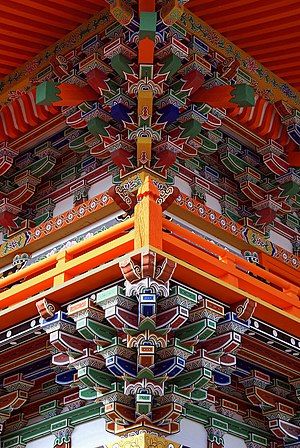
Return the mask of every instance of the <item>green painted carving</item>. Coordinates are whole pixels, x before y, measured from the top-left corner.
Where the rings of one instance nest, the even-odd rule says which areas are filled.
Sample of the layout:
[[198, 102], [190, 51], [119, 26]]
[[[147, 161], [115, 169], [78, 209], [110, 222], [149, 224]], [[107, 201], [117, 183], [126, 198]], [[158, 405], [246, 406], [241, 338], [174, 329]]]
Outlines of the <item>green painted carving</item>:
[[190, 301], [192, 305], [192, 306], [197, 304], [199, 295], [196, 293], [181, 286], [180, 286], [174, 285], [176, 286], [172, 286], [170, 290], [170, 295], [171, 297], [175, 296], [179, 296], [181, 298], [187, 299], [189, 303]]
[[166, 59], [162, 68], [161, 69], [161, 73], [168, 73], [169, 75], [169, 77], [171, 77], [178, 71], [182, 64], [180, 58], [177, 56], [173, 54]]
[[46, 81], [36, 87], [36, 104], [39, 105], [44, 105], [49, 106], [54, 102], [59, 101], [62, 99], [59, 97], [60, 91], [55, 82], [51, 81]]
[[96, 303], [101, 306], [105, 302], [110, 299], [116, 299], [120, 296], [125, 297], [125, 295], [124, 288], [122, 288], [118, 285], [111, 287], [104, 290], [96, 294]]
[[113, 56], [111, 60], [111, 64], [114, 70], [123, 78], [125, 77], [125, 73], [132, 73], [132, 70], [130, 66], [130, 62], [125, 56], [121, 54], [116, 54], [118, 55]]
[[200, 340], [204, 340], [208, 338], [213, 335], [216, 329], [216, 322], [210, 319], [205, 318], [197, 322], [194, 322], [181, 328], [177, 330], [175, 334], [178, 339], [182, 342], [192, 340], [199, 337]]
[[69, 148], [74, 151], [78, 153], [82, 153], [87, 151], [90, 149], [89, 148], [87, 144], [87, 140], [90, 136], [91, 135], [87, 132], [85, 132], [85, 133], [76, 138], [69, 142]]
[[290, 181], [280, 186], [283, 187], [283, 192], [281, 195], [282, 197], [287, 196], [289, 196], [290, 197], [298, 194], [300, 190], [300, 184], [297, 182]]
[[84, 367], [79, 369], [78, 370], [78, 379], [85, 385], [90, 388], [97, 386], [105, 389], [110, 390], [115, 380], [114, 376], [103, 371], [98, 370], [91, 367]]
[[204, 154], [210, 154], [215, 152], [219, 149], [218, 148], [217, 144], [208, 138], [201, 134], [200, 136], [199, 136], [202, 141], [201, 147], [198, 150], [199, 153]]
[[152, 40], [153, 40], [154, 42], [155, 38], [157, 19], [157, 13], [155, 12], [141, 12], [140, 15], [140, 20], [139, 39], [143, 39], [147, 37]]
[[210, 369], [202, 368], [198, 370], [185, 373], [179, 375], [175, 378], [169, 381], [171, 385], [172, 384], [175, 384], [179, 389], [183, 389], [187, 387], [193, 386], [198, 389], [206, 386], [212, 378], [212, 372]]
[[220, 154], [220, 158], [222, 162], [229, 170], [235, 174], [238, 174], [243, 172], [249, 165], [240, 158], [234, 154], [233, 154], [228, 151], [227, 151]]
[[31, 174], [37, 177], [41, 177], [43, 176], [49, 172], [54, 168], [56, 162], [55, 158], [50, 156], [46, 156], [30, 165], [28, 168], [30, 170]]
[[76, 327], [78, 331], [85, 339], [89, 340], [93, 340], [96, 338], [98, 344], [101, 345], [101, 342], [108, 343], [106, 342], [112, 343], [116, 336], [116, 332], [113, 328], [92, 319], [86, 317], [81, 319], [76, 322]]
[[233, 103], [234, 103], [241, 107], [251, 107], [255, 105], [255, 93], [253, 87], [250, 86], [246, 84], [239, 84], [237, 85], [236, 85], [231, 94], [233, 98], [229, 101]]
[[87, 387], [88, 388], [79, 389], [79, 397], [84, 400], [94, 400], [98, 398], [102, 395], [94, 389]]
[[97, 137], [99, 134], [103, 136], [109, 136], [109, 134], [106, 129], [107, 125], [108, 127], [107, 123], [102, 120], [98, 117], [94, 117], [96, 118], [92, 118], [88, 123], [88, 126], [87, 126], [90, 133]]
[[199, 123], [199, 121], [193, 119], [186, 122], [182, 123], [180, 127], [184, 129], [184, 130], [181, 135], [181, 137], [185, 138], [188, 137], [195, 137], [199, 135], [201, 130], [201, 123]]

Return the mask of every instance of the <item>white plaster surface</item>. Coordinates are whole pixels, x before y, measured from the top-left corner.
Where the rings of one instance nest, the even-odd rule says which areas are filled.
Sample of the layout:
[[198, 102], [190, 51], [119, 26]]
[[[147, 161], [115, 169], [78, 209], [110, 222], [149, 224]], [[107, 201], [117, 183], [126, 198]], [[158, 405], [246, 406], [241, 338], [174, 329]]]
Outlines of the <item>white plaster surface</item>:
[[290, 252], [293, 252], [293, 248], [292, 244], [290, 240], [284, 237], [273, 230], [270, 230], [270, 239], [273, 243]]
[[246, 446], [245, 442], [241, 439], [237, 437], [230, 435], [226, 434], [224, 437], [224, 440], [225, 444], [224, 448], [246, 448]]
[[181, 422], [181, 432], [172, 436], [168, 437], [169, 440], [188, 446], [190, 448], [207, 448], [207, 434], [204, 426], [196, 422], [184, 418]]
[[207, 193], [206, 194], [206, 201], [205, 205], [214, 210], [218, 212], [219, 213], [223, 212], [222, 211], [220, 203], [215, 197]]
[[55, 207], [53, 211], [53, 217], [57, 216], [73, 208], [74, 207], [73, 202], [73, 195], [72, 195], [56, 203]]
[[79, 425], [74, 429], [72, 436], [72, 448], [96, 448], [106, 443], [112, 442], [116, 440], [116, 436], [115, 436], [105, 431], [105, 419], [99, 419]]
[[46, 437], [27, 443], [26, 448], [53, 448], [55, 437], [54, 435], [51, 435]]
[[179, 190], [183, 193], [189, 195], [187, 196], [191, 196], [191, 188], [189, 183], [180, 178], [176, 176], [175, 175], [174, 185], [179, 188]]
[[104, 192], [110, 188], [112, 184], [112, 176], [108, 176], [101, 180], [100, 180], [92, 185], [91, 186], [88, 193], [88, 198], [90, 199], [94, 197], [99, 194]]
[[[101, 418], [76, 426], [72, 435], [72, 448], [97, 448], [107, 443], [113, 442], [117, 439], [114, 435], [110, 434], [105, 431], [105, 420]], [[181, 432], [167, 438], [170, 440], [187, 446], [190, 448], [207, 448], [207, 436], [205, 428], [198, 423], [184, 418], [181, 422]], [[27, 443], [26, 448], [53, 448], [54, 436], [52, 435]], [[231, 435], [224, 435], [225, 448], [246, 448], [246, 445], [244, 441]]]

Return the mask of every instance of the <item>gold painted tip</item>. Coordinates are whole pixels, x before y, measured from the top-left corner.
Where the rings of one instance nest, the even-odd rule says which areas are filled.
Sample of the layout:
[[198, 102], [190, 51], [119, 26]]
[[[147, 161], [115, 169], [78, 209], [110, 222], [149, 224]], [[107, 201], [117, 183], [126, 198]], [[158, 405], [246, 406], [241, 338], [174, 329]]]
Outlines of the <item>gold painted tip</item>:
[[146, 433], [145, 433], [127, 437], [118, 440], [105, 446], [105, 448], [164, 448], [168, 448], [171, 446], [174, 448], [181, 448], [183, 445], [171, 441], [163, 437], [157, 435]]

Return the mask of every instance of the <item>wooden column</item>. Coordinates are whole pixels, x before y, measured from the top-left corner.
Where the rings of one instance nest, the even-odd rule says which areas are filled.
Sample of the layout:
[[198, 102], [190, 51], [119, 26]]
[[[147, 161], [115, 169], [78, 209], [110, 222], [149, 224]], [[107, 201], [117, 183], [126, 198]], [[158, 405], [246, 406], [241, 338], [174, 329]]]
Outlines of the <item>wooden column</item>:
[[135, 231], [134, 248], [137, 249], [147, 246], [151, 246], [162, 250], [162, 206], [156, 202], [159, 197], [159, 192], [157, 188], [154, 184], [151, 178], [147, 176], [139, 190], [137, 196], [138, 203], [135, 207], [134, 216], [134, 225]]

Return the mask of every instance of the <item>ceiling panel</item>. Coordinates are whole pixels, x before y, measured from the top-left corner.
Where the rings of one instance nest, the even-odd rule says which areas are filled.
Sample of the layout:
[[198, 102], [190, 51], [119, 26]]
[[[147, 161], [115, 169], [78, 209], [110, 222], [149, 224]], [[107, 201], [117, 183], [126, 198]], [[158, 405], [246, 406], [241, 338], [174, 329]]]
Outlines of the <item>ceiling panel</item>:
[[103, 8], [108, 6], [105, 0], [0, 0], [0, 79], [4, 77], [22, 65], [28, 60], [57, 41], [84, 22]]
[[294, 87], [300, 90], [300, 65], [299, 61], [300, 51], [300, 0], [294, 0], [209, 0], [190, 0], [187, 4], [189, 9], [239, 47], [251, 55], [265, 66]]

